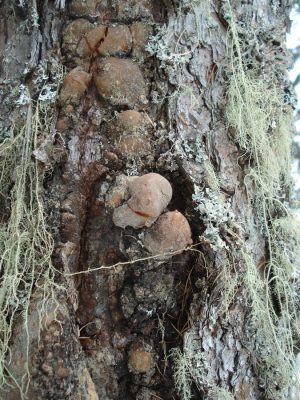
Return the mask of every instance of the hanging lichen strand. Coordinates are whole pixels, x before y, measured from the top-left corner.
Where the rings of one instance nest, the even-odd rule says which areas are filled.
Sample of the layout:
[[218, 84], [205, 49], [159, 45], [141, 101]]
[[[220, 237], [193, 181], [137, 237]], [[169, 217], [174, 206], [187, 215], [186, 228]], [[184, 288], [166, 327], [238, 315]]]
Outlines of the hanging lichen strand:
[[280, 85], [280, 80], [285, 79], [276, 66], [270, 65], [266, 68], [247, 52], [246, 40], [254, 34], [249, 26], [244, 27], [236, 22], [232, 9], [228, 0], [227, 15], [231, 45], [231, 65], [226, 112], [226, 116], [229, 126], [234, 128], [236, 141], [249, 159], [245, 180], [249, 202], [261, 231], [266, 240], [268, 257], [263, 275], [248, 252], [246, 241], [241, 248], [245, 266], [242, 277], [251, 310], [251, 327], [257, 336], [257, 372], [268, 399], [278, 399], [289, 398], [293, 390], [299, 391], [299, 384], [295, 366], [294, 339], [299, 338], [297, 283], [299, 279], [299, 225], [293, 216], [286, 202], [286, 197], [291, 185], [290, 171], [291, 157], [291, 123], [292, 117], [291, 108]]
[[[11, 130], [11, 137], [0, 144], [0, 191], [1, 195], [9, 198], [5, 212], [1, 217], [0, 232], [0, 327], [0, 390], [10, 390], [7, 386], [9, 377], [18, 387], [21, 398], [25, 398], [30, 380], [28, 361], [29, 344], [32, 339], [32, 333], [29, 329], [28, 322], [30, 311], [30, 301], [34, 293], [38, 300], [37, 307], [38, 318], [37, 325], [42, 326], [44, 317], [49, 307], [55, 309], [57, 291], [58, 287], [54, 282], [55, 271], [51, 261], [51, 257], [53, 250], [53, 240], [49, 232], [45, 219], [43, 201], [41, 195], [43, 176], [42, 171], [32, 153], [37, 149], [39, 136], [43, 130], [48, 129], [51, 122], [49, 118], [49, 106], [53, 100], [49, 96], [45, 99], [41, 93], [38, 102], [33, 102], [27, 89], [23, 86], [20, 90], [20, 95], [16, 102], [18, 118]], [[27, 344], [24, 356], [24, 375], [17, 381], [11, 372], [11, 358], [10, 349], [12, 334], [20, 315]]]

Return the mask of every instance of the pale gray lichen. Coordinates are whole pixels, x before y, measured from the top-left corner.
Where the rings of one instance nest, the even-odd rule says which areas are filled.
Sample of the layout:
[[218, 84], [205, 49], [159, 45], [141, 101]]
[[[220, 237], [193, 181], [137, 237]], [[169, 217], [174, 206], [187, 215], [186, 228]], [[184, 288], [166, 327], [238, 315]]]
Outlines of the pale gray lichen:
[[125, 172], [127, 176], [138, 176], [142, 170], [143, 166], [143, 163], [139, 155], [136, 156], [138, 157], [127, 157]]
[[194, 183], [194, 193], [192, 197], [194, 204], [194, 208], [199, 212], [201, 219], [206, 227], [201, 237], [203, 239], [209, 242], [212, 248], [216, 251], [227, 247], [225, 242], [220, 235], [220, 228], [229, 230], [234, 222], [235, 218], [230, 203], [225, 201], [224, 200], [219, 192], [208, 188], [202, 189]]
[[25, 85], [21, 84], [18, 88], [19, 93], [18, 96], [18, 97], [15, 102], [17, 105], [21, 106], [25, 105], [30, 104], [31, 100], [31, 98], [30, 93], [28, 89]]
[[[41, 102], [46, 102], [50, 103], [54, 102], [57, 98], [59, 89], [63, 79], [64, 71], [62, 66], [56, 59], [52, 59], [48, 61], [44, 60], [39, 64], [37, 69], [35, 73], [36, 77], [33, 81], [35, 85], [35, 88], [39, 91], [38, 100]], [[51, 60], [51, 68], [49, 74], [49, 64]]]
[[218, 227], [223, 224], [230, 224], [234, 219], [234, 214], [232, 210], [229, 202], [223, 202], [219, 195], [215, 192], [207, 188], [205, 190], [201, 189], [196, 185], [194, 185], [194, 194], [191, 196], [195, 204], [195, 208], [201, 215], [202, 220], [206, 224], [213, 224]]
[[156, 35], [150, 36], [149, 40], [146, 46], [146, 51], [148, 51], [151, 56], [154, 56], [160, 60], [160, 68], [165, 68], [169, 65], [175, 65], [182, 64], [188, 61], [190, 57], [190, 52], [187, 53], [173, 52], [166, 40], [167, 36], [167, 31], [165, 27], [162, 27], [157, 33]]
[[55, 3], [55, 7], [59, 9], [64, 9], [65, 7], [65, 0], [56, 0]]
[[200, 140], [200, 139], [197, 138], [194, 142], [189, 141], [184, 139], [185, 140], [181, 140], [177, 139], [174, 144], [176, 150], [179, 157], [185, 159], [194, 160], [199, 163], [202, 163], [208, 159], [205, 149], [203, 145]]
[[228, 247], [225, 242], [221, 239], [219, 229], [211, 224], [210, 223], [200, 237], [209, 242], [212, 249], [216, 251], [220, 250], [224, 248], [228, 248]]

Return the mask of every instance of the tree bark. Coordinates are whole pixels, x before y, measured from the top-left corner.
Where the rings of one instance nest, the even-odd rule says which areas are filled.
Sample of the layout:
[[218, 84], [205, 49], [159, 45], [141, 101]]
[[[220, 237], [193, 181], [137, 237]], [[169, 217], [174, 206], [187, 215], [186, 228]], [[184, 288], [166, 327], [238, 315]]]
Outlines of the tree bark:
[[[229, 126], [226, 111], [233, 56], [237, 50], [232, 43], [232, 23], [236, 24], [240, 41], [244, 42], [249, 52], [244, 56], [251, 71], [254, 59], [263, 76], [276, 69], [275, 86], [283, 96], [289, 94], [285, 40], [290, 3], [286, 1], [178, 1], [133, 0], [119, 1], [73, 0], [68, 2], [0, 0], [0, 79], [1, 141], [10, 140], [11, 128], [29, 105], [20, 103], [21, 86], [27, 88], [34, 104], [47, 102], [47, 87], [60, 86], [60, 94], [44, 116], [49, 122], [44, 123], [31, 156], [44, 177], [41, 189], [47, 223], [54, 241], [52, 263], [56, 270], [57, 296], [46, 304], [41, 320], [38, 311], [44, 295], [35, 287], [25, 323], [22, 310], [18, 310], [7, 356], [2, 398], [11, 399], [181, 399], [197, 398], [220, 399], [265, 399], [286, 398], [290, 395], [273, 363], [267, 375], [261, 373], [266, 366], [259, 331], [253, 322], [252, 305], [244, 279], [248, 266], [245, 247], [258, 275], [263, 277], [270, 255], [268, 237], [259, 221], [255, 206], [251, 206], [249, 187], [245, 184], [252, 158], [238, 142], [235, 129]], [[185, 223], [173, 220], [159, 239], [159, 247], [172, 254], [157, 257], [147, 248], [146, 235], [154, 235], [159, 226], [120, 227], [116, 221], [116, 209], [128, 201], [130, 184], [135, 176], [143, 176], [152, 172], [160, 174], [171, 183], [173, 195], [166, 211], [179, 211], [187, 220], [191, 228], [193, 244], [185, 240], [171, 244], [173, 231], [184, 232]], [[9, 193], [14, 182], [1, 195], [1, 224], [5, 224], [9, 217]], [[287, 200], [285, 183], [281, 184], [281, 201]], [[59, 71], [64, 67], [64, 82], [59, 81]], [[149, 217], [141, 212], [134, 217], [142, 220]], [[28, 367], [30, 379], [24, 379], [24, 369]], [[42, 70], [49, 78], [42, 80]]]

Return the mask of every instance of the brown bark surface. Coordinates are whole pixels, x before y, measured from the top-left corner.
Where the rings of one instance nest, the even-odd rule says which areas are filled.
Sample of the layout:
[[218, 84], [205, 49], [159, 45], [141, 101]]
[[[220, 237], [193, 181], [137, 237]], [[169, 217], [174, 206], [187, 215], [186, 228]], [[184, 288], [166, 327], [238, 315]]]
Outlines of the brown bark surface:
[[[59, 294], [59, 309], [49, 307], [40, 338], [35, 309], [40, 299], [38, 292], [33, 300], [28, 323], [31, 334], [29, 350], [29, 368], [32, 375], [27, 397], [32, 399], [145, 400], [181, 398], [175, 390], [172, 349], [179, 348], [193, 356], [202, 355], [192, 374], [203, 376], [191, 387], [194, 398], [223, 398], [214, 391], [216, 387], [225, 389], [237, 400], [269, 398], [258, 376], [256, 354], [256, 333], [249, 321], [249, 308], [243, 286], [238, 284], [234, 299], [224, 314], [226, 273], [244, 268], [235, 243], [239, 235], [243, 236], [257, 265], [263, 265], [268, 255], [265, 243], [249, 205], [244, 180], [247, 161], [233, 139], [234, 133], [227, 127], [224, 115], [227, 83], [226, 70], [230, 63], [228, 30], [227, 1], [200, 1], [182, 2], [147, 0], [106, 1], [88, 0], [70, 0], [63, 9], [57, 9], [52, 1], [32, 1], [21, 6], [18, 1], [0, 1], [0, 126], [3, 140], [12, 122], [13, 109], [12, 90], [23, 84], [36, 96], [33, 77], [41, 62], [46, 63], [50, 76], [54, 64], [64, 65], [65, 73], [59, 97], [52, 111], [54, 121], [42, 142], [49, 146], [38, 154], [42, 169], [49, 165], [44, 184], [44, 198], [55, 245], [53, 262], [58, 271], [57, 280], [68, 289]], [[254, 57], [267, 65], [278, 62], [278, 71], [287, 67], [277, 56], [284, 48], [288, 2], [255, 1], [232, 1], [231, 5], [237, 20], [252, 28], [257, 37], [249, 38], [249, 50], [254, 51], [250, 39], [260, 44]], [[204, 197], [210, 205], [209, 186], [205, 164], [207, 159], [215, 171], [225, 203], [230, 202], [234, 218], [245, 230], [241, 232], [220, 231], [225, 248], [200, 238], [207, 227], [207, 215], [195, 210], [194, 184], [201, 188]], [[145, 211], [130, 209], [137, 227], [121, 227], [123, 215], [116, 217], [116, 209], [127, 202], [134, 177], [153, 172], [162, 175], [172, 186], [172, 200], [160, 210], [158, 195], [138, 187], [135, 191], [152, 204]], [[10, 370], [21, 387], [26, 339], [20, 318], [12, 338]], [[186, 219], [172, 214], [151, 230], [150, 226], [162, 212], [178, 210]], [[22, 395], [14, 382], [2, 398], [21, 399]], [[156, 247], [176, 254], [155, 258], [148, 250]], [[187, 251], [177, 251], [191, 244], [186, 220], [191, 228], [193, 247]], [[150, 37], [159, 33], [161, 37], [158, 43]], [[152, 219], [153, 209], [160, 211]], [[99, 268], [118, 264], [112, 269]], [[187, 232], [178, 239], [177, 232]], [[286, 85], [285, 78], [281, 77], [282, 86]]]

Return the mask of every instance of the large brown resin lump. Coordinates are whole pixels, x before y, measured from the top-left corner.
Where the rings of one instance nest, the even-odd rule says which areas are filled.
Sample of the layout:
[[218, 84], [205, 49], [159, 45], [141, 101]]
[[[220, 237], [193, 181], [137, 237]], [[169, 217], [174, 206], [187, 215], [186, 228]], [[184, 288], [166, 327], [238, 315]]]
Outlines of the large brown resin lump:
[[188, 245], [192, 244], [191, 231], [190, 226], [186, 218], [178, 211], [171, 211], [173, 212], [168, 212], [162, 215], [145, 235], [144, 244], [147, 249], [153, 254], [161, 254], [173, 252], [186, 248]]
[[83, 43], [83, 52], [86, 54], [90, 54], [94, 52], [98, 52], [98, 55], [105, 56], [121, 54], [128, 54], [131, 49], [132, 43], [132, 39], [130, 31], [128, 27], [124, 25], [119, 25], [108, 27], [102, 25], [95, 28], [88, 33], [82, 41]]
[[70, 6], [70, 11], [72, 15], [81, 16], [83, 16], [91, 14], [95, 14], [96, 10], [97, 3], [100, 1], [96, 0], [72, 0]]
[[104, 99], [109, 100], [112, 104], [116, 105], [134, 107], [143, 107], [147, 102], [147, 90], [145, 81], [137, 64], [128, 59], [122, 59], [112, 57], [98, 61], [99, 71], [95, 77], [95, 82], [99, 93]]
[[150, 350], [150, 346], [144, 345], [140, 343], [136, 342], [132, 344], [128, 357], [128, 362], [129, 370], [134, 373], [138, 374], [143, 373], [149, 373], [153, 368], [155, 364], [154, 363], [153, 354]]
[[127, 203], [115, 209], [113, 215], [113, 220], [115, 225], [124, 228], [128, 226], [135, 228], [148, 227], [152, 225], [167, 206], [172, 198], [172, 189], [170, 184], [167, 179], [156, 173], [150, 173], [136, 178], [128, 183], [130, 198]]
[[151, 153], [151, 144], [148, 132], [150, 127], [148, 122], [143, 113], [138, 112], [135, 110], [127, 110], [117, 114], [115, 119], [109, 122], [107, 126], [107, 132], [112, 140], [113, 139], [115, 147], [124, 155], [128, 155], [132, 157], [145, 155]]
[[94, 28], [93, 24], [88, 21], [84, 19], [80, 18], [70, 23], [66, 28], [63, 35], [63, 43], [62, 47], [65, 53], [71, 53], [70, 56], [79, 55], [77, 50], [80, 40], [90, 31]]
[[72, 70], [65, 76], [60, 95], [60, 102], [63, 104], [67, 102], [77, 102], [83, 95], [86, 91], [91, 80], [91, 75], [84, 71], [79, 67], [77, 67]]
[[121, 137], [119, 141], [117, 146], [120, 151], [121, 151], [123, 155], [128, 155], [132, 157], [139, 155], [140, 156], [148, 154], [151, 152], [151, 146], [148, 139], [145, 137], [140, 137], [133, 135], [127, 135], [129, 136], [125, 136]]
[[107, 56], [126, 55], [132, 50], [132, 38], [130, 30], [128, 26], [119, 24], [110, 26], [102, 25], [95, 26], [85, 19], [81, 18], [70, 23], [66, 28], [63, 35], [63, 51], [67, 58], [78, 64], [82, 64], [84, 59], [93, 56]]
[[143, 132], [146, 128], [146, 123], [143, 114], [135, 110], [126, 110], [116, 114], [116, 118], [111, 121], [109, 128], [110, 133], [114, 136], [119, 137], [124, 134], [139, 134]]

